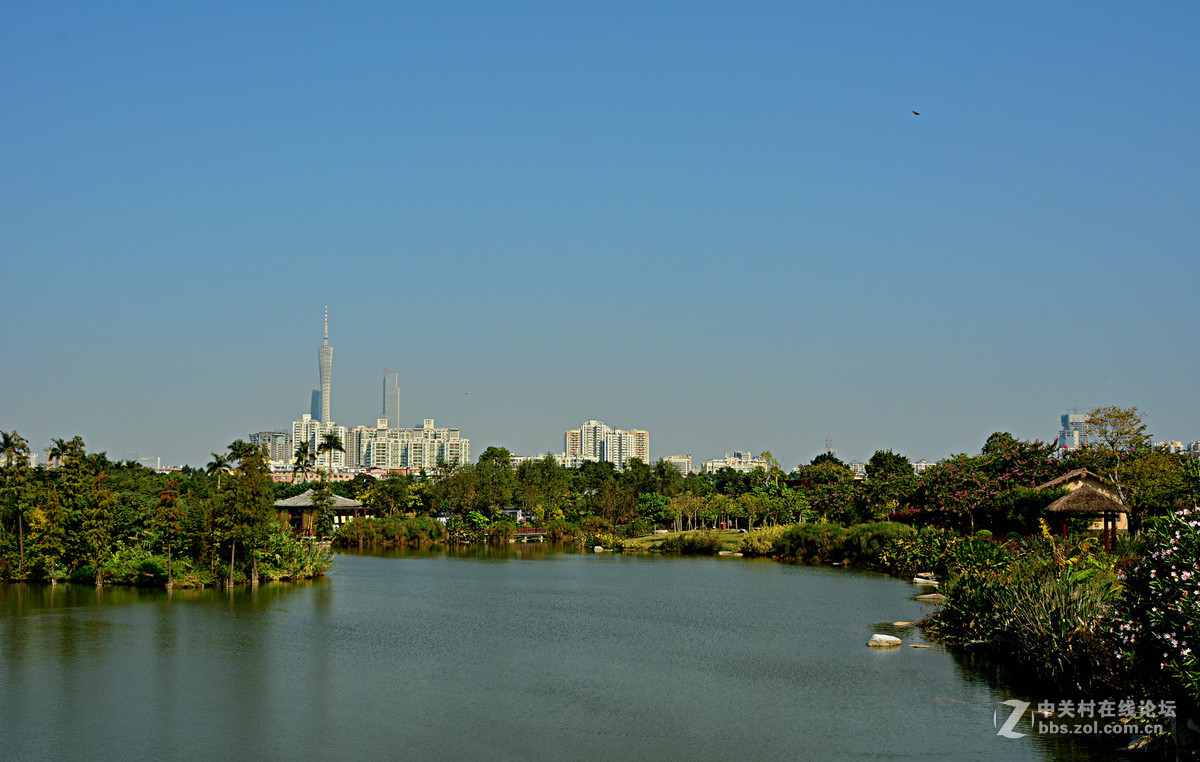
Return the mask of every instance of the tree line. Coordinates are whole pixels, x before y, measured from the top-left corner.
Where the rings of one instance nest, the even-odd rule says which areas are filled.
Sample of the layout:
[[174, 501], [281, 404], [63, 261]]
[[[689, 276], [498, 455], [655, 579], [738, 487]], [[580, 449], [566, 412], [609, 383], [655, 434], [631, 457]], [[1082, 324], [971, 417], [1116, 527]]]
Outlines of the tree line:
[[211, 584], [307, 576], [323, 571], [321, 558], [279, 521], [272, 503], [314, 487], [318, 535], [330, 535], [332, 493], [359, 499], [373, 516], [449, 516], [479, 527], [509, 519], [505, 511], [520, 509], [530, 524], [591, 521], [635, 535], [657, 528], [684, 530], [724, 526], [744, 528], [821, 521], [849, 524], [886, 520], [924, 526], [1030, 534], [1047, 503], [1063, 493], [1033, 489], [1071, 470], [1086, 468], [1106, 478], [1129, 510], [1134, 530], [1148, 517], [1195, 504], [1200, 493], [1200, 459], [1153, 448], [1137, 408], [1108, 408], [1092, 410], [1087, 447], [1065, 453], [1046, 443], [1022, 441], [1000, 431], [987, 438], [978, 455], [955, 454], [917, 475], [906, 455], [878, 449], [866, 464], [866, 479], [858, 479], [834, 453], [827, 452], [786, 474], [771, 453], [763, 453], [765, 465], [745, 473], [726, 467], [713, 474], [684, 473], [662, 460], [650, 465], [635, 458], [621, 472], [608, 462], [589, 462], [577, 469], [563, 467], [550, 455], [512, 466], [512, 455], [503, 447], [488, 447], [475, 463], [442, 468], [415, 476], [359, 477], [334, 484], [323, 479], [342, 443], [324, 440], [314, 452], [302, 446], [290, 484], [273, 482], [263, 451], [238, 440], [201, 470], [187, 467], [175, 474], [160, 474], [133, 462], [111, 462], [104, 453], [88, 453], [81, 438], [53, 441], [46, 466], [28, 466], [29, 444], [16, 432], [0, 432], [0, 578], [136, 583]]
[[185, 468], [177, 474], [160, 474], [131, 461], [113, 462], [103, 453], [89, 453], [81, 437], [53, 440], [46, 465], [28, 466], [28, 442], [16, 432], [0, 432], [0, 452], [5, 458], [0, 474], [0, 579], [107, 583], [186, 586], [257, 582], [259, 578], [286, 579], [317, 576], [329, 568], [329, 555], [300, 539], [278, 522], [275, 508], [276, 492], [263, 451], [238, 439], [204, 469]]

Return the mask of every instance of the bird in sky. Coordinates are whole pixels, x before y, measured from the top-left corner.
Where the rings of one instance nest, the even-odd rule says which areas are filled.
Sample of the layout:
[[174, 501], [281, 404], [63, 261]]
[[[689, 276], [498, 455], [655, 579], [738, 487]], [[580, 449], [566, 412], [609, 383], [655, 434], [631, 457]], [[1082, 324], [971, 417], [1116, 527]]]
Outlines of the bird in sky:
[[912, 113], [919, 116], [920, 114], [921, 113], [914, 110]]

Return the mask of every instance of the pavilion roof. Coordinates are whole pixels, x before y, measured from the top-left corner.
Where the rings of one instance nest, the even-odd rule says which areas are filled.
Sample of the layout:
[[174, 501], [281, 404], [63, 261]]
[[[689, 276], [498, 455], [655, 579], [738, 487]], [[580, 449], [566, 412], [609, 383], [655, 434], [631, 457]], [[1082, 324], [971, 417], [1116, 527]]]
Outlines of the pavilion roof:
[[1082, 481], [1089, 478], [1105, 485], [1110, 483], [1108, 479], [1087, 469], [1075, 469], [1042, 484], [1036, 486], [1034, 489], [1039, 490], [1055, 487], [1074, 481]]
[[1128, 509], [1118, 501], [1099, 491], [1085, 484], [1067, 495], [1055, 501], [1045, 508], [1046, 513], [1080, 513], [1084, 514], [1123, 513], [1129, 513]]
[[[277, 501], [273, 504], [277, 508], [301, 508], [314, 506], [313, 499], [314, 490], [311, 488], [300, 494], [292, 497]], [[362, 507], [362, 502], [343, 497], [335, 494], [331, 494], [333, 501], [331, 507], [338, 508], [353, 508]]]

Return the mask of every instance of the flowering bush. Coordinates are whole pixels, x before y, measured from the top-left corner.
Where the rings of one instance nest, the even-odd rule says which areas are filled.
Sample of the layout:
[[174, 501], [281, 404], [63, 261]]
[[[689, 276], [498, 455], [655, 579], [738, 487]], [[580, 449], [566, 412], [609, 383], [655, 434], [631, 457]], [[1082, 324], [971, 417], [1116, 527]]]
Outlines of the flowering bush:
[[1146, 553], [1129, 572], [1125, 580], [1126, 594], [1119, 612], [1118, 636], [1122, 646], [1122, 656], [1148, 688], [1179, 693], [1194, 705], [1200, 704], [1200, 663], [1197, 653], [1200, 648], [1200, 572], [1197, 568], [1197, 560], [1200, 556], [1200, 510], [1194, 508], [1148, 522], [1146, 530]]

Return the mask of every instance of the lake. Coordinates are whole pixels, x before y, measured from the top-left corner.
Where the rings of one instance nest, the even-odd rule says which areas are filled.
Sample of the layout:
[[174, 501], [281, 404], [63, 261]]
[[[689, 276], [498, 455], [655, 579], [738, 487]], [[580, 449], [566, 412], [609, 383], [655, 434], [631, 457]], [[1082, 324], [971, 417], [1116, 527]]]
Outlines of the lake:
[[[491, 550], [342, 554], [325, 580], [232, 590], [175, 591], [0, 585], [0, 756], [10, 759], [681, 759], [1104, 759], [1102, 751], [1050, 736], [999, 737], [994, 717], [1007, 718], [1006, 698], [1055, 699], [1059, 696], [1016, 696], [945, 648], [909, 649], [924, 642], [915, 628], [894, 628], [891, 622], [917, 620], [930, 609], [912, 598], [922, 591], [908, 582], [869, 572], [725, 557], [697, 558], [555, 552], [537, 544]], [[900, 635], [907, 646], [879, 651], [863, 645], [874, 631]]]

